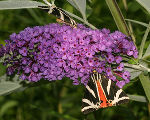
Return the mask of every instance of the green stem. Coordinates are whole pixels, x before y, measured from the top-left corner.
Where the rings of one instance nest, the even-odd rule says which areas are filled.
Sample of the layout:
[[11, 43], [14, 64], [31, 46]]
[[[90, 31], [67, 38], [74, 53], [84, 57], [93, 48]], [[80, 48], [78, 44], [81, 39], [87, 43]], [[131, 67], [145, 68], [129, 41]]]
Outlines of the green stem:
[[121, 12], [120, 8], [119, 8], [117, 3], [116, 0], [105, 0], [110, 10], [112, 15], [119, 30], [128, 36], [130, 36], [128, 28], [124, 18]]
[[[130, 35], [134, 43], [136, 42], [135, 36], [134, 35], [132, 26], [130, 21], [127, 22], [129, 29]], [[123, 0], [123, 4], [126, 11], [127, 12], [128, 11], [127, 0]]]
[[[132, 26], [130, 21], [128, 21], [128, 24], [131, 37], [134, 43], [136, 42], [135, 36], [134, 35]], [[136, 44], [135, 43], [135, 45], [136, 45]], [[137, 46], [136, 47], [137, 49]]]
[[63, 10], [71, 16], [79, 20], [88, 26], [93, 29], [98, 29], [96, 27], [91, 24], [87, 21], [81, 18], [80, 17], [73, 14], [65, 10]]
[[[59, 100], [58, 107], [58, 113], [61, 114], [63, 113], [62, 106], [61, 102]], [[59, 120], [64, 120], [61, 118], [59, 118]]]
[[149, 23], [146, 30], [141, 43], [139, 54], [139, 59], [143, 58], [142, 57], [145, 44], [148, 34], [150, 30], [150, 21]]
[[84, 21], [85, 24], [89, 26], [89, 27], [93, 29], [98, 29], [96, 27], [86, 21]]
[[[63, 110], [61, 101], [62, 99], [65, 95], [67, 91], [67, 87], [66, 89], [65, 85], [68, 85], [69, 81], [68, 83], [67, 79], [62, 87], [62, 89], [60, 91], [59, 96], [59, 100], [57, 108], [58, 106], [58, 112], [59, 114], [63, 114]], [[64, 120], [61, 118], [59, 118], [59, 120]]]
[[150, 103], [148, 103], [148, 107], [149, 119], [150, 117]]

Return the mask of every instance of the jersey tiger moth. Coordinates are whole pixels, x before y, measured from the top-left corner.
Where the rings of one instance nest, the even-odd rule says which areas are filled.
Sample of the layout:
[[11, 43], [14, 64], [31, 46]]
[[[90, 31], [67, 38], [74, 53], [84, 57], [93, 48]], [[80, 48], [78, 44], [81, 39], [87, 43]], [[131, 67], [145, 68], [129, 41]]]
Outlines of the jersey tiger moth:
[[129, 98], [122, 89], [121, 90], [118, 86], [117, 87], [113, 81], [107, 78], [106, 77], [106, 76], [97, 72], [93, 72], [91, 76], [90, 80], [86, 86], [84, 97], [82, 100], [82, 107], [81, 111], [85, 114], [87, 114], [96, 110], [100, 108], [104, 108], [118, 105], [129, 102]]

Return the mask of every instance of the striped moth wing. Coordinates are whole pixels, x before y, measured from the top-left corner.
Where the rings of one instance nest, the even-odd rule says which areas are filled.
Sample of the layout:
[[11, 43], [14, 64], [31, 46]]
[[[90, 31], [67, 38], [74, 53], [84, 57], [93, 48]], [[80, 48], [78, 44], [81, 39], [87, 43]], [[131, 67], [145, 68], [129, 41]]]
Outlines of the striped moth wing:
[[58, 7], [54, 6], [56, 5], [53, 5], [49, 6], [37, 6], [40, 8], [46, 11], [50, 14], [52, 14], [58, 18], [57, 21], [57, 22], [62, 23], [64, 23], [71, 26], [72, 27], [76, 28], [77, 27], [77, 23], [62, 9]]
[[107, 78], [102, 74], [97, 73], [99, 72], [94, 72], [91, 76], [90, 80], [86, 86], [85, 92], [84, 94], [84, 98], [82, 100], [82, 107], [81, 111], [85, 114], [87, 114], [96, 110], [100, 108], [102, 108], [114, 106], [119, 105], [125, 103], [127, 103], [129, 101], [129, 97], [126, 95], [124, 91], [117, 86], [115, 84], [113, 81]]

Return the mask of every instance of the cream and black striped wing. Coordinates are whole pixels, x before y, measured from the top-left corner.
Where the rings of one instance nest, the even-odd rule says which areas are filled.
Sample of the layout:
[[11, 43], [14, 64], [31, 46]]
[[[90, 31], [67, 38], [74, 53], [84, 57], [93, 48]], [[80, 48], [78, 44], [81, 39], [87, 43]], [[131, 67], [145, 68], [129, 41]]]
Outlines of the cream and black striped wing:
[[93, 79], [93, 76], [95, 76], [95, 74], [92, 74], [88, 83], [85, 87], [84, 96], [82, 100], [82, 107], [81, 112], [85, 113], [83, 114], [89, 114], [87, 113], [92, 112], [98, 109], [99, 109], [100, 101], [101, 103], [100, 98], [98, 94], [97, 87], [97, 85], [95, 79]]
[[129, 98], [124, 91], [117, 86], [116, 85], [113, 81], [107, 78], [105, 77], [107, 76], [101, 75], [101, 85], [105, 94], [106, 97], [108, 101], [111, 101], [113, 107], [114, 106], [119, 105], [124, 103], [128, 103], [129, 102]]
[[76, 27], [77, 25], [77, 24], [64, 10], [58, 7], [54, 6], [37, 6], [40, 8], [46, 11], [50, 14], [52, 14], [58, 18], [59, 22], [64, 23], [71, 26], [72, 27]]
[[[53, 14], [61, 20], [63, 20], [61, 21], [68, 25], [70, 25], [72, 27], [76, 27], [77, 25], [77, 24], [66, 12], [62, 9], [57, 7], [53, 9], [55, 10], [51, 13]], [[59, 15], [58, 13], [59, 10]]]

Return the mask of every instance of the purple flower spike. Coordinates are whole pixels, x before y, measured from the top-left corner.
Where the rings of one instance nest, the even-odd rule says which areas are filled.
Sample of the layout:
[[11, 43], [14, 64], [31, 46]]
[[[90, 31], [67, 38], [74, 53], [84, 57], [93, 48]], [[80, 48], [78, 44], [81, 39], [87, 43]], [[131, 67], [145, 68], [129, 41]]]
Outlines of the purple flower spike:
[[137, 58], [138, 52], [133, 42], [128, 40], [126, 35], [118, 31], [112, 33], [107, 29], [98, 30], [94, 30], [87, 28], [80, 23], [77, 28], [72, 29], [72, 27], [66, 25], [52, 24], [43, 26], [38, 26], [31, 28], [29, 27], [25, 29], [18, 34], [14, 33], [10, 36], [9, 40], [5, 40], [6, 44], [5, 46], [0, 45], [0, 58], [5, 56], [5, 60], [4, 65], [9, 65], [7, 72], [10, 75], [17, 72], [22, 80], [28, 80], [34, 82], [38, 81], [42, 78], [50, 81], [55, 80], [60, 80], [64, 77], [68, 77], [73, 80], [73, 84], [77, 85], [81, 83], [85, 85], [87, 84], [89, 79], [90, 75], [94, 69], [100, 73], [104, 74], [113, 81], [118, 81], [114, 75], [115, 70], [120, 73], [120, 75], [125, 81], [120, 81], [116, 83], [119, 87], [123, 87], [124, 84], [129, 82], [130, 77], [129, 72], [125, 71], [124, 73], [124, 67], [122, 63], [121, 64], [122, 59], [121, 55], [125, 55], [132, 56]]

